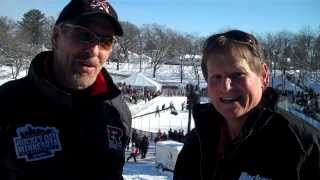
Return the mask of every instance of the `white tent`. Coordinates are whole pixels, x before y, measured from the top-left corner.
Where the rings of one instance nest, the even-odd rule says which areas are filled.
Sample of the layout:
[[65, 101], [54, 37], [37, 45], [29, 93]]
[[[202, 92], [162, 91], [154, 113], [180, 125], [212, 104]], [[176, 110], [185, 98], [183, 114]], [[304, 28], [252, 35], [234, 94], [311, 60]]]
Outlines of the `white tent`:
[[153, 89], [157, 91], [161, 91], [162, 85], [159, 83], [147, 77], [141, 73], [136, 73], [125, 79], [120, 80], [121, 83], [126, 83], [128, 85], [130, 84], [131, 86], [136, 87], [145, 87]]

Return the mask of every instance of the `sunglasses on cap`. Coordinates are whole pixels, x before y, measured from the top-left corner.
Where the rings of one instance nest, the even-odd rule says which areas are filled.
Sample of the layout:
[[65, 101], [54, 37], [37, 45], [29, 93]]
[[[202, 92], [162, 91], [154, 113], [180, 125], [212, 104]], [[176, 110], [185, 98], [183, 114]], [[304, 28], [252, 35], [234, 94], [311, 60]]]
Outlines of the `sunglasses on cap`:
[[214, 46], [216, 42], [220, 37], [224, 37], [228, 39], [237, 43], [245, 44], [250, 46], [251, 47], [255, 50], [256, 50], [258, 43], [258, 42], [255, 37], [245, 32], [238, 30], [231, 30], [224, 33], [216, 34], [210, 37], [206, 42], [206, 48], [210, 48]]
[[92, 44], [99, 44], [99, 46], [105, 49], [109, 49], [112, 45], [115, 40], [115, 37], [113, 36], [102, 36], [98, 35], [95, 33], [84, 27], [79, 25], [76, 25], [64, 23], [60, 26], [64, 29], [68, 29], [71, 30], [71, 40], [77, 44], [81, 44], [85, 45]]

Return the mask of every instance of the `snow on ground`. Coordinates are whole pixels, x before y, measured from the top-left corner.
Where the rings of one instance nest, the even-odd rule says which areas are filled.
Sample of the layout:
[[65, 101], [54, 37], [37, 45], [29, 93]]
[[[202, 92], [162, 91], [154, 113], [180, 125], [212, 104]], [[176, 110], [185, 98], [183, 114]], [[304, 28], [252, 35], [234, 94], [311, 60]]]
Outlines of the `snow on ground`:
[[[304, 91], [301, 88], [291, 82], [287, 79], [285, 79], [284, 85], [286, 90], [290, 90], [295, 92], [302, 91]], [[277, 76], [276, 76], [272, 78], [273, 82], [271, 84], [274, 88], [282, 90], [282, 86], [283, 76], [279, 75]]]
[[278, 104], [277, 106], [283, 110], [287, 111], [296, 116], [302, 119], [316, 128], [320, 129], [320, 121], [314, 119], [305, 115], [302, 111], [301, 107], [300, 107], [296, 104], [290, 103], [288, 99], [287, 98], [283, 98]]
[[[159, 96], [146, 103], [143, 101], [136, 105], [130, 105], [130, 109], [132, 113], [133, 117], [139, 116], [147, 113], [154, 112], [157, 106], [161, 109], [163, 104], [165, 104], [165, 107], [169, 107], [170, 102], [172, 102], [174, 106], [178, 113], [177, 115], [173, 115], [170, 110], [160, 111], [160, 116], [154, 113], [140, 117], [134, 118], [132, 123], [132, 127], [142, 130], [152, 132], [156, 132], [160, 129], [163, 131], [167, 131], [171, 128], [174, 130], [183, 129], [187, 133], [188, 119], [189, 114], [185, 107], [182, 112], [181, 105], [184, 101], [186, 105], [187, 98], [182, 96], [178, 97], [169, 97]], [[194, 127], [193, 121], [193, 117], [191, 115], [191, 128]]]
[[[181, 73], [180, 75], [181, 68], [180, 65], [161, 65], [159, 69], [157, 70], [155, 79], [152, 77], [152, 73], [153, 69], [150, 65], [150, 63], [142, 63], [142, 67], [141, 72], [146, 76], [158, 82], [168, 83], [168, 82], [180, 84]], [[136, 64], [120, 63], [118, 71], [117, 68], [117, 63], [113, 62], [108, 62], [105, 66], [112, 76], [114, 81], [117, 82], [127, 77], [128, 77], [134, 73], [140, 72], [140, 63]], [[183, 69], [183, 84], [190, 83], [197, 84], [197, 80], [192, 66], [184, 66]], [[278, 70], [274, 73], [269, 74], [271, 75], [275, 75], [274, 79], [270, 77], [271, 85], [273, 79], [273, 87], [280, 89], [282, 89], [282, 83], [283, 71]], [[320, 93], [320, 83], [311, 77], [312, 71], [303, 81], [305, 85], [314, 89], [315, 91]], [[11, 75], [11, 67], [1, 66], [0, 64], [0, 85], [9, 80]], [[287, 80], [285, 82], [285, 89], [296, 91], [303, 91], [299, 87]], [[206, 87], [206, 83], [201, 72], [200, 66], [198, 70], [200, 77], [200, 87]], [[287, 74], [292, 74], [299, 79], [299, 73], [295, 72], [288, 71]], [[20, 73], [19, 77], [22, 77], [26, 75], [26, 70]]]
[[[141, 159], [139, 155], [137, 158], [137, 163], [134, 162], [133, 159], [130, 159], [129, 162], [126, 162], [124, 168], [123, 172], [123, 176], [125, 180], [172, 180], [173, 178], [173, 173], [169, 171], [162, 171], [161, 169], [157, 169], [155, 166], [155, 144], [151, 143], [146, 157], [145, 159]], [[127, 158], [129, 155], [130, 151], [127, 151], [126, 156]]]
[[[11, 67], [7, 66], [4, 66], [0, 65], [0, 85], [1, 85], [8, 81], [13, 80], [15, 80], [12, 77], [12, 73], [11, 75], [12, 70]], [[25, 76], [26, 74], [26, 72], [27, 71], [23, 70], [19, 73], [18, 78], [21, 78]]]
[[313, 80], [309, 80], [308, 83], [308, 87], [312, 88], [315, 92], [320, 93], [320, 85], [317, 81]]
[[[180, 65], [161, 65], [159, 69], [157, 70], [155, 78], [152, 77], [153, 68], [148, 64], [144, 64], [143, 63], [141, 72], [146, 76], [155, 80], [159, 82], [169, 83], [167, 82], [176, 83], [180, 83], [181, 73]], [[120, 63], [119, 70], [117, 70], [116, 65], [117, 67], [117, 63], [111, 62], [107, 64], [106, 63], [106, 67], [110, 73], [115, 74], [119, 74], [129, 76], [134, 73], [136, 72], [140, 72], [140, 65], [136, 64]], [[197, 80], [193, 70], [193, 66], [184, 66], [182, 72], [183, 70], [183, 82], [184, 84], [189, 83], [197, 84]], [[198, 70], [200, 77], [200, 87], [205, 87], [206, 83], [201, 72], [201, 68], [199, 66]]]
[[126, 163], [124, 167], [124, 172], [123, 176], [125, 180], [171, 180], [173, 177], [173, 172], [163, 171], [155, 168], [154, 162], [149, 162], [151, 163]]

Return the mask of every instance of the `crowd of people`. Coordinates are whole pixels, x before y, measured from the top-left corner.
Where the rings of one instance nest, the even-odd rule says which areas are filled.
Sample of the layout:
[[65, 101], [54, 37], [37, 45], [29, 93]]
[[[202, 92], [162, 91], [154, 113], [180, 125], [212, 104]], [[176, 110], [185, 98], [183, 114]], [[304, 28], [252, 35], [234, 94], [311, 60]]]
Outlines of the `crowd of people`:
[[[180, 130], [173, 130], [170, 128], [167, 132], [163, 131], [163, 132], [159, 129], [158, 131], [154, 137], [154, 139], [152, 135], [149, 137], [142, 132], [138, 132], [135, 128], [132, 133], [131, 140], [131, 146], [129, 145], [130, 143], [127, 144], [127, 151], [130, 151], [130, 154], [126, 159], [127, 163], [132, 157], [134, 160], [134, 162], [137, 162], [137, 158], [140, 154], [141, 159], [145, 158], [148, 151], [149, 143], [149, 142], [153, 140], [156, 143], [160, 141], [171, 140], [177, 141], [179, 142], [183, 142], [185, 137], [184, 130], [178, 129]], [[130, 150], [130, 146], [131, 148], [131, 150]]]
[[307, 89], [307, 90], [302, 92], [302, 91], [295, 92], [291, 90], [286, 90], [284, 91], [278, 90], [278, 93], [282, 95], [283, 96], [287, 97], [290, 103], [293, 103], [299, 106], [300, 107], [299, 110], [303, 112], [306, 115], [320, 121], [320, 108], [319, 103], [320, 99], [320, 94], [318, 93], [317, 93], [311, 89]]
[[184, 130], [181, 129], [177, 130], [173, 130], [170, 128], [167, 133], [164, 130], [163, 132], [159, 129], [155, 138], [154, 137], [154, 141], [155, 143], [159, 141], [170, 140], [178, 141], [179, 142], [183, 142], [184, 140], [185, 135], [184, 134]]
[[129, 84], [118, 82], [120, 83], [117, 83], [118, 88], [120, 89], [123, 95], [123, 98], [128, 102], [133, 104], [137, 104], [141, 100], [146, 102], [160, 95], [161, 93], [160, 91], [156, 91], [147, 87], [140, 87], [138, 88], [133, 86]]
[[[191, 84], [188, 84], [184, 87], [164, 87], [162, 91], [162, 95], [165, 96], [187, 96], [190, 90], [190, 88]], [[200, 96], [207, 96], [207, 88], [200, 88], [199, 86], [195, 86], [191, 85], [195, 88], [192, 88], [194, 92]]]

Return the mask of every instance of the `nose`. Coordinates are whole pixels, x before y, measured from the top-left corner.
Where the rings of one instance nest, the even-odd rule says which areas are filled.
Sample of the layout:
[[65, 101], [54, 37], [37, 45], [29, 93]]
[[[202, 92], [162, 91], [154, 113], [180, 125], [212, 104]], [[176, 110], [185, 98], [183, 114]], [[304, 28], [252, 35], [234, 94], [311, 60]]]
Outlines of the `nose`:
[[232, 88], [231, 84], [232, 82], [231, 78], [227, 77], [223, 80], [222, 85], [223, 90], [228, 91]]
[[98, 41], [97, 43], [92, 43], [87, 46], [85, 50], [90, 56], [91, 57], [98, 56], [100, 51], [101, 46], [100, 48]]

